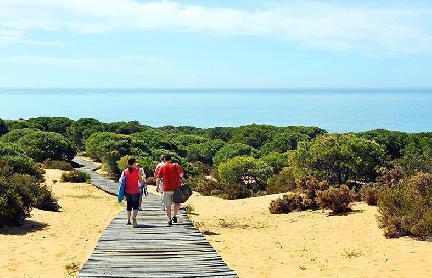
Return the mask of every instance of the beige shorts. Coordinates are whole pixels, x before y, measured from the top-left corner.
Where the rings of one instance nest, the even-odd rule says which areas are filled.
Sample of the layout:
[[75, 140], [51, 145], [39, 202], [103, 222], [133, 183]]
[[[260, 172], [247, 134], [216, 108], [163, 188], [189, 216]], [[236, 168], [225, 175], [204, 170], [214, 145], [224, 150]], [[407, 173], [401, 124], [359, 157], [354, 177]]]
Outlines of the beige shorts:
[[163, 199], [164, 205], [166, 208], [171, 206], [173, 202], [172, 198], [174, 193], [174, 191], [164, 191], [163, 194]]

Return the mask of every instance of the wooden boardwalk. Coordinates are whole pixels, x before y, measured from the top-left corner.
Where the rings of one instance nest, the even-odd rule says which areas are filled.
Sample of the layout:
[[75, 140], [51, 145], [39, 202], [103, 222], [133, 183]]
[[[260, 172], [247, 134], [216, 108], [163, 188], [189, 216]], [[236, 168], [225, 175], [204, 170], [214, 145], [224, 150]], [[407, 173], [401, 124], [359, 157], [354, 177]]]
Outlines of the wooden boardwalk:
[[[121, 212], [109, 225], [101, 236], [93, 253], [81, 270], [78, 277], [237, 277], [236, 273], [227, 266], [200, 232], [191, 223], [183, 210], [180, 211], [179, 224], [171, 226], [167, 225], [165, 213], [161, 208], [161, 201], [159, 196], [151, 194], [144, 199], [143, 204], [144, 211], [139, 212], [138, 219], [138, 227], [134, 228], [126, 225], [126, 211]], [[80, 157], [76, 157], [74, 161], [85, 166], [81, 169], [91, 174], [93, 183], [98, 187], [116, 196], [118, 188], [118, 184], [94, 172], [95, 165], [84, 160]]]

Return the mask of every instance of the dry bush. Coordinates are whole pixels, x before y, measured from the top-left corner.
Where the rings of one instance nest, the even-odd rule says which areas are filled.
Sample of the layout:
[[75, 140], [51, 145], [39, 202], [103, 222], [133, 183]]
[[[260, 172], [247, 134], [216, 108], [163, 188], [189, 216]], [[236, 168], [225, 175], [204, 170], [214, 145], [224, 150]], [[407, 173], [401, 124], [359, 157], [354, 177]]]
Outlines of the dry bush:
[[54, 160], [48, 159], [43, 162], [43, 167], [46, 169], [58, 169], [66, 171], [70, 171], [73, 170], [71, 163], [64, 161]]
[[374, 185], [365, 185], [367, 186], [363, 186], [361, 190], [360, 189], [361, 200], [372, 206], [376, 206], [379, 198], [380, 189], [378, 186]]
[[283, 196], [275, 200], [271, 201], [269, 209], [272, 214], [281, 214], [288, 213], [292, 211], [300, 211], [310, 209], [314, 206], [314, 201], [310, 199], [304, 194], [296, 192], [294, 193], [284, 194]]
[[322, 209], [329, 209], [336, 213], [341, 213], [346, 212], [351, 210], [350, 205], [354, 197], [353, 193], [346, 185], [342, 185], [338, 188], [331, 186], [329, 189], [317, 192], [317, 202]]
[[74, 170], [63, 173], [61, 178], [63, 182], [81, 183], [90, 182], [91, 178], [90, 174], [87, 173], [83, 171], [74, 169]]
[[204, 179], [199, 181], [194, 189], [201, 194], [207, 196], [212, 195], [212, 192], [215, 190], [221, 190], [221, 188], [217, 180], [210, 176], [206, 176]]
[[421, 238], [428, 238], [432, 237], [432, 174], [419, 172], [411, 176], [401, 179], [393, 188], [388, 188], [380, 194], [378, 205], [379, 217], [378, 215], [379, 226], [384, 229], [385, 236], [389, 238], [412, 235]]

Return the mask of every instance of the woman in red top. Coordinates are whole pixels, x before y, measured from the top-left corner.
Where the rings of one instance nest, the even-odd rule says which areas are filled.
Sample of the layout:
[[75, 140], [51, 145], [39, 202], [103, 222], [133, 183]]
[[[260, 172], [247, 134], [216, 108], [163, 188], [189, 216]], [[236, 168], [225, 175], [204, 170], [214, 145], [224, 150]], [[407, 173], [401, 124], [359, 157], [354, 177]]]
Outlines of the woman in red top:
[[132, 225], [130, 220], [133, 209], [133, 227], [137, 227], [137, 222], [136, 218], [138, 213], [139, 206], [140, 192], [138, 181], [143, 184], [143, 179], [142, 175], [136, 166], [136, 159], [131, 157], [128, 161], [128, 168], [123, 171], [123, 174], [126, 179], [125, 195], [127, 203], [127, 212], [128, 220], [127, 225]]

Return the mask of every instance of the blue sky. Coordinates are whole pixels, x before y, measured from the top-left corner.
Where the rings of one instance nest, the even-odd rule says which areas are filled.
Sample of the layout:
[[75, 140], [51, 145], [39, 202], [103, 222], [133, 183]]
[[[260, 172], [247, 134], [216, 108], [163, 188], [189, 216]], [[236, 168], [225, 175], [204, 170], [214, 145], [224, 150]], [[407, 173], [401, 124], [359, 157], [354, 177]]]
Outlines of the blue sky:
[[0, 87], [110, 88], [223, 88], [358, 87], [432, 87], [432, 1], [273, 1], [247, 0], [231, 1], [225, 0], [161, 1], [108, 0], [0, 0]]

